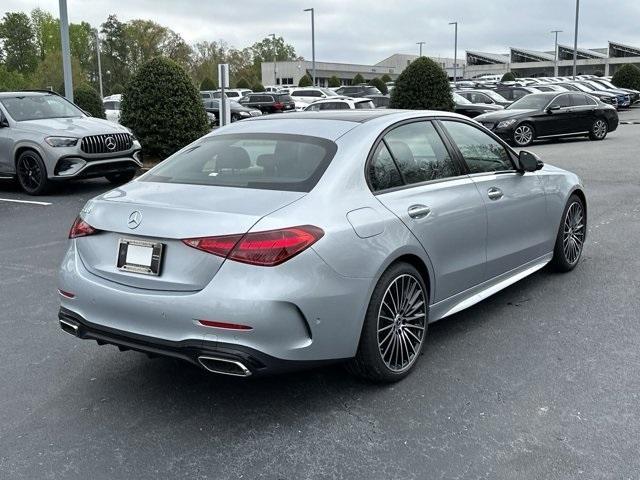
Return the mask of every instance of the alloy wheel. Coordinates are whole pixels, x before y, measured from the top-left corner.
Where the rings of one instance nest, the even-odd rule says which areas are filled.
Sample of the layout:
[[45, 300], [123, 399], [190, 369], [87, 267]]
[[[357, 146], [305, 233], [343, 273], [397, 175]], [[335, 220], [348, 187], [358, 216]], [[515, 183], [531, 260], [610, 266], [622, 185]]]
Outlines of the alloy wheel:
[[571, 204], [568, 209], [564, 220], [563, 233], [563, 252], [568, 263], [572, 265], [576, 263], [580, 257], [583, 246], [585, 235], [585, 230], [584, 213], [582, 204], [576, 201]]
[[21, 182], [25, 189], [29, 191], [33, 191], [37, 190], [41, 183], [43, 178], [43, 173], [41, 169], [37, 158], [31, 155], [23, 155], [18, 163], [18, 174]]
[[385, 291], [378, 313], [377, 330], [378, 349], [384, 363], [392, 372], [401, 372], [407, 370], [415, 361], [420, 353], [425, 335], [427, 314], [426, 296], [421, 283], [413, 275], [403, 274], [394, 279]]
[[533, 131], [531, 127], [527, 125], [520, 125], [515, 129], [514, 134], [514, 138], [515, 142], [519, 145], [528, 145], [533, 139]]
[[598, 139], [603, 139], [607, 132], [607, 126], [606, 124], [603, 120], [599, 119], [601, 120], [596, 120], [596, 121], [593, 126], [593, 135]]

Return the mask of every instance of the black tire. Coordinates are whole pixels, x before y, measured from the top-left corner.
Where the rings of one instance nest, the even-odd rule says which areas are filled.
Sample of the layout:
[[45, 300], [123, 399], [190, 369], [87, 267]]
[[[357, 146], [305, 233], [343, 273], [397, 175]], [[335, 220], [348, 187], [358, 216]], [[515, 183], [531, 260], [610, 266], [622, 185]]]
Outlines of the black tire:
[[[367, 310], [356, 356], [346, 365], [350, 372], [364, 379], [375, 382], [396, 382], [408, 375], [417, 362], [421, 354], [427, 332], [429, 295], [423, 278], [416, 268], [407, 263], [399, 262], [390, 266], [381, 277], [374, 290]], [[394, 316], [394, 321], [382, 314], [392, 314], [392, 308], [383, 305], [383, 300], [389, 300], [394, 287], [396, 293], [402, 290], [402, 294], [397, 299], [402, 299], [399, 310], [404, 316]], [[395, 345], [399, 347], [394, 359]], [[414, 296], [416, 301], [407, 301]], [[402, 351], [408, 353], [404, 359]]]
[[47, 177], [47, 171], [41, 156], [36, 152], [32, 150], [28, 150], [21, 153], [16, 162], [16, 175], [19, 185], [25, 193], [36, 196], [45, 194], [50, 187], [50, 183]]
[[136, 170], [129, 171], [116, 173], [105, 175], [105, 178], [112, 184], [117, 185], [121, 185], [130, 181], [135, 177]]
[[594, 120], [589, 133], [589, 138], [596, 141], [603, 140], [606, 136], [608, 132], [608, 125], [606, 119], [597, 118], [599, 119]]
[[[568, 200], [563, 212], [554, 248], [554, 253], [550, 265], [552, 269], [558, 272], [567, 272], [573, 270], [579, 262], [582, 254], [587, 227], [587, 220], [585, 206], [583, 201], [578, 195], [572, 194]], [[579, 217], [576, 217], [576, 211], [580, 213]], [[574, 240], [570, 240], [572, 236]]]
[[532, 125], [528, 123], [524, 122], [523, 124], [517, 125], [513, 132], [511, 140], [514, 145], [518, 147], [525, 147], [531, 145], [531, 144], [535, 138], [535, 131]]

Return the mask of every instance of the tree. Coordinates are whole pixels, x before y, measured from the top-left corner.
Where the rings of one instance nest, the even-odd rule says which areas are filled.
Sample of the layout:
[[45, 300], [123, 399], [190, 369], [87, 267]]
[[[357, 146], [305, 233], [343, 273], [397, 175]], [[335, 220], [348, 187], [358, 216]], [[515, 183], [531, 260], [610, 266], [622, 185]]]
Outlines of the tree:
[[615, 72], [611, 80], [614, 85], [621, 88], [640, 90], [640, 68], [639, 68], [633, 64], [625, 64]]
[[366, 83], [364, 77], [359, 73], [355, 75], [352, 81], [352, 84], [355, 85]]
[[387, 83], [392, 81], [391, 77], [387, 74], [383, 74], [381, 78], [382, 82]]
[[61, 46], [60, 35], [60, 27], [59, 20], [55, 18], [52, 14], [36, 7], [31, 13], [31, 21], [34, 32], [34, 39], [40, 60], [44, 60], [47, 55], [60, 50]]
[[380, 78], [376, 77], [372, 79], [369, 82], [370, 85], [375, 87], [379, 89], [382, 94], [386, 95], [388, 93], [388, 89], [386, 85]]
[[253, 84], [252, 88], [251, 88], [253, 92], [263, 92], [265, 91], [265, 87], [259, 82], [257, 82]]
[[240, 78], [236, 83], [236, 88], [249, 89], [251, 88], [249, 82], [244, 78]]
[[109, 91], [111, 95], [120, 94], [122, 94], [124, 90], [124, 86], [122, 84], [118, 83], [117, 83], [113, 85]]
[[516, 80], [516, 79], [515, 75], [511, 72], [506, 72], [502, 77], [501, 82], [512, 82]]
[[33, 31], [33, 27], [29, 18], [25, 13], [19, 12], [7, 12], [0, 23], [0, 42], [2, 49], [4, 59], [4, 63], [8, 71], [16, 71], [23, 74], [27, 74], [33, 72], [37, 66], [37, 50]]
[[391, 95], [390, 108], [413, 109], [428, 109], [452, 111], [454, 106], [447, 73], [436, 63], [428, 57], [420, 57], [412, 62], [398, 77]]
[[594, 75], [598, 77], [603, 77], [605, 73], [600, 70], [596, 70], [594, 73]]
[[143, 64], [126, 85], [121, 106], [121, 123], [130, 128], [140, 140], [145, 152], [151, 155], [164, 157], [171, 154], [205, 134], [209, 131], [207, 117], [198, 91], [185, 70], [175, 62], [167, 58], [157, 57]]
[[[51, 87], [56, 91], [60, 93], [64, 93], [64, 88], [60, 88], [64, 85], [64, 80], [62, 64], [62, 55], [60, 50], [47, 54], [44, 60], [39, 63], [37, 68], [31, 77], [32, 88], [47, 88]], [[71, 61], [72, 79], [73, 85], [79, 85], [85, 81], [85, 77], [78, 59], [72, 56]]]
[[336, 76], [334, 75], [328, 79], [328, 85], [331, 89], [332, 88], [340, 87], [341, 85], [340, 79]]
[[20, 73], [16, 71], [8, 71], [6, 67], [2, 64], [0, 64], [0, 91], [13, 91], [20, 90], [24, 89], [28, 87], [28, 83], [24, 76]]
[[218, 87], [214, 80], [210, 77], [205, 77], [200, 84], [200, 89], [201, 91], [210, 90], [214, 90]]
[[104, 80], [108, 90], [117, 83], [125, 85], [130, 76], [130, 70], [127, 64], [129, 47], [126, 32], [126, 24], [119, 21], [115, 15], [110, 15], [107, 19], [101, 26], [101, 33], [103, 34], [101, 58], [102, 62], [102, 68], [105, 73]]
[[300, 87], [309, 87], [313, 85], [313, 83], [312, 78], [308, 75], [310, 74], [306, 74], [300, 78], [298, 85]]
[[85, 83], [80, 85], [74, 89], [74, 102], [82, 109], [87, 112], [92, 116], [98, 118], [106, 118], [102, 100], [99, 94], [91, 85]]

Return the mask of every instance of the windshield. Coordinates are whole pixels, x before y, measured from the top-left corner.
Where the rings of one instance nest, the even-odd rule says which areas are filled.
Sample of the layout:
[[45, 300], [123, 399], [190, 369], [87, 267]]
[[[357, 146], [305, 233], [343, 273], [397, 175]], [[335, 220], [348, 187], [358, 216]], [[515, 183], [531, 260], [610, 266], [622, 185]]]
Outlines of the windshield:
[[495, 92], [490, 90], [489, 90], [481, 92], [488, 96], [495, 101], [500, 102], [509, 102], [506, 98]]
[[597, 80], [596, 84], [597, 83], [598, 83], [610, 89], [615, 89], [618, 88], [614, 86], [611, 82], [604, 80]]
[[470, 104], [473, 103], [464, 97], [454, 92], [452, 94], [454, 102], [458, 104]]
[[581, 83], [577, 85], [584, 87], [587, 90], [582, 90], [585, 91], [594, 91], [597, 89], [592, 86], [588, 84], [584, 83]]
[[56, 118], [65, 118], [80, 117], [85, 116], [83, 112], [65, 99], [57, 95], [49, 94], [41, 95], [28, 95], [2, 98], [0, 101], [12, 118], [16, 121], [23, 121]]
[[548, 95], [540, 94], [529, 94], [516, 101], [510, 105], [505, 108], [508, 109], [540, 109], [544, 108], [552, 97]]
[[337, 93], [332, 90], [326, 88], [322, 88], [320, 89], [325, 95], [330, 96], [339, 96]]
[[175, 154], [142, 177], [141, 181], [219, 186], [307, 192], [314, 187], [331, 161], [337, 149], [336, 144], [328, 140], [309, 136], [282, 134], [229, 134], [202, 138], [187, 148]]

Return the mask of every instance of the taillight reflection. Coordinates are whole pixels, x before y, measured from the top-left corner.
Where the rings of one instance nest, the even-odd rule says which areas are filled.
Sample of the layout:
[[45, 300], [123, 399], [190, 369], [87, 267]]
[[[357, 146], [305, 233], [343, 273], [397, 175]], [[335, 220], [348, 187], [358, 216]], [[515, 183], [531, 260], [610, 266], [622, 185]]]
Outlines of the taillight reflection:
[[98, 231], [82, 219], [79, 215], [74, 222], [70, 230], [69, 235], [70, 240], [71, 239], [91, 235]]

